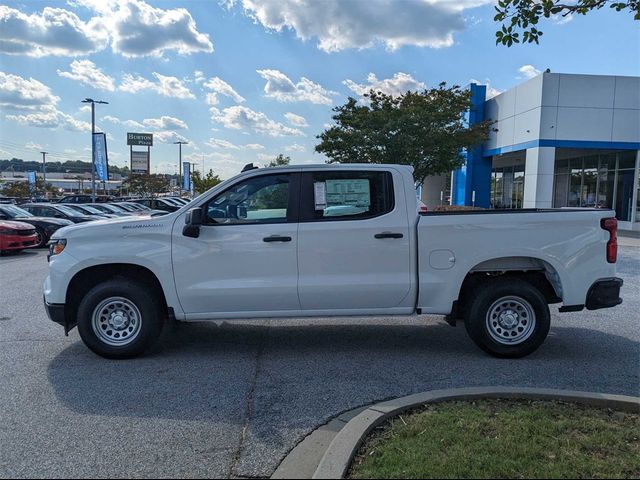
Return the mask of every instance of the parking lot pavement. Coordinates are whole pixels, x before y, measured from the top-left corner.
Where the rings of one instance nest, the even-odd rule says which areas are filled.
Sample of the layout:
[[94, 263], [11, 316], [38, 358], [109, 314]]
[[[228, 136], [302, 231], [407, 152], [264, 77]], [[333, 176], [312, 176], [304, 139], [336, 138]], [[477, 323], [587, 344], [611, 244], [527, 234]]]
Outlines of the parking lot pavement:
[[66, 338], [61, 328], [47, 319], [42, 304], [41, 284], [46, 274], [46, 253], [33, 251], [0, 259], [0, 477], [246, 477], [269, 476], [287, 452], [316, 427], [341, 412], [380, 400], [432, 389], [465, 386], [519, 386], [544, 387], [638, 395], [640, 387], [640, 247], [620, 247], [619, 273], [625, 280], [623, 305], [615, 309], [559, 315], [554, 307], [552, 329], [546, 344], [532, 356], [518, 360], [496, 360], [479, 351], [467, 337], [463, 327], [451, 328], [436, 317], [366, 319], [279, 320], [215, 324], [180, 324], [167, 328], [158, 347], [147, 357], [129, 361], [107, 361], [85, 349], [75, 330]]

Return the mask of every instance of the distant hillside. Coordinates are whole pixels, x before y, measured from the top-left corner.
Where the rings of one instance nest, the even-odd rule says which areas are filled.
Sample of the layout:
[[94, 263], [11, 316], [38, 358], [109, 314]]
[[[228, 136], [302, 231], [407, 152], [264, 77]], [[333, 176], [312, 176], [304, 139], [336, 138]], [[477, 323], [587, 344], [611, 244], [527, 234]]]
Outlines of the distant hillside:
[[[91, 163], [80, 161], [67, 161], [63, 162], [51, 161], [46, 161], [46, 171], [52, 173], [78, 173], [91, 172]], [[25, 161], [21, 159], [14, 158], [10, 159], [0, 159], [0, 171], [14, 171], [18, 172], [35, 171], [41, 171], [42, 167], [42, 163], [37, 161]], [[109, 165], [109, 172], [128, 176], [130, 172], [128, 167], [120, 167]]]

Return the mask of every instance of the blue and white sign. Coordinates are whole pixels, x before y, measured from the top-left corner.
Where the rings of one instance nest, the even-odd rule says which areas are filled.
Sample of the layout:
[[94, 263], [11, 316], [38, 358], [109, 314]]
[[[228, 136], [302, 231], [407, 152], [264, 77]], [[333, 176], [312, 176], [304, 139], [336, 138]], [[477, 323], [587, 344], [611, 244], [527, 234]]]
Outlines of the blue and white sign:
[[100, 181], [108, 181], [108, 160], [106, 138], [106, 133], [94, 133], [93, 137], [94, 159], [93, 159], [97, 176]]
[[183, 162], [183, 190], [190, 191], [191, 189], [190, 167], [190, 163], [188, 162]]
[[28, 174], [28, 181], [30, 186], [35, 186], [36, 184], [36, 172], [34, 171], [29, 171]]

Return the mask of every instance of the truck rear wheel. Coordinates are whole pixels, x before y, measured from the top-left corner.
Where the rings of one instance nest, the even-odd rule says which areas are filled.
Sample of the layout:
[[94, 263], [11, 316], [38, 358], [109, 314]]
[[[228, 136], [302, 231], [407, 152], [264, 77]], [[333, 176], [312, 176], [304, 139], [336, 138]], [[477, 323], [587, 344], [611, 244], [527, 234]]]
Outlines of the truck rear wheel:
[[82, 300], [78, 309], [78, 329], [83, 342], [95, 353], [106, 358], [121, 359], [136, 357], [150, 347], [160, 335], [164, 321], [164, 315], [158, 301], [153, 295], [153, 290], [138, 283], [123, 278], [111, 280], [101, 283], [91, 289]]
[[528, 282], [515, 278], [498, 278], [491, 280], [478, 291], [474, 292], [475, 296], [471, 302], [465, 322], [466, 330], [473, 341], [486, 352], [494, 356], [504, 358], [519, 358], [530, 354], [540, 347], [548, 335], [550, 324], [550, 314], [547, 302], [543, 294]]

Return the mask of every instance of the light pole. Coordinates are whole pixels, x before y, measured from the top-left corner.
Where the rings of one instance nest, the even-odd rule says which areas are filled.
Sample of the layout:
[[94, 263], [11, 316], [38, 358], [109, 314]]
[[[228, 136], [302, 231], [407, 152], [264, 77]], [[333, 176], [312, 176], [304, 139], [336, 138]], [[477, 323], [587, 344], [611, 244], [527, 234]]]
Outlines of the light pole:
[[46, 159], [46, 155], [48, 152], [43, 151], [39, 153], [43, 154], [42, 155], [42, 163], [43, 183], [43, 195], [45, 199], [46, 197], [46, 168], [45, 163]]
[[179, 191], [179, 195], [181, 198], [182, 190], [182, 154], [181, 152], [183, 143], [184, 144], [188, 144], [188, 142], [184, 141], [183, 141], [172, 142], [179, 145], [179, 168], [178, 172], [179, 178], [178, 177]]
[[81, 103], [91, 103], [92, 125], [92, 155], [91, 162], [92, 166], [91, 171], [92, 195], [92, 202], [95, 203], [96, 201], [96, 195], [95, 172], [95, 148], [94, 144], [95, 122], [95, 104], [109, 104], [106, 101], [94, 100], [90, 98], [86, 98]]

